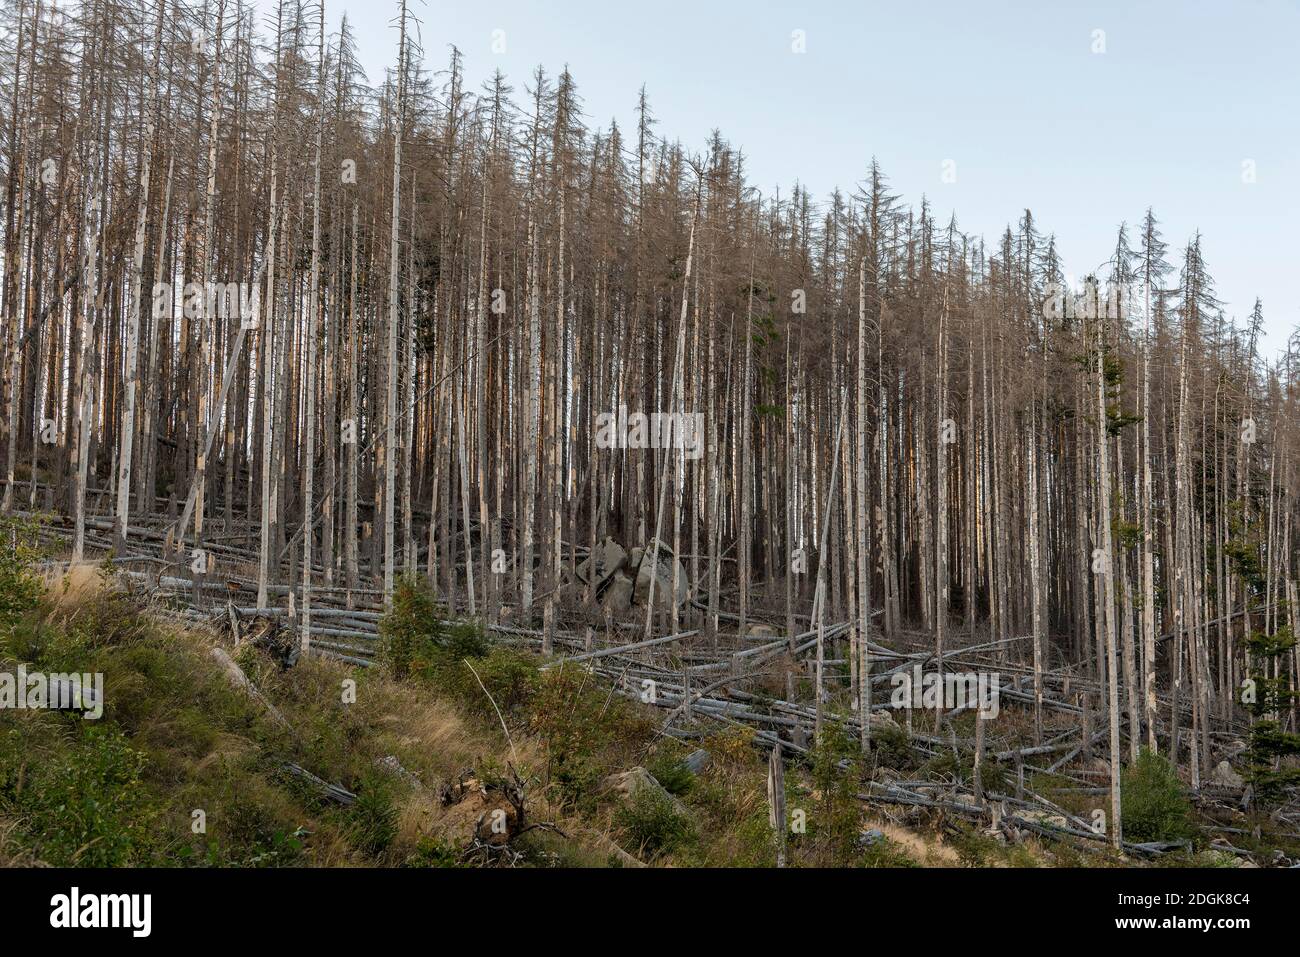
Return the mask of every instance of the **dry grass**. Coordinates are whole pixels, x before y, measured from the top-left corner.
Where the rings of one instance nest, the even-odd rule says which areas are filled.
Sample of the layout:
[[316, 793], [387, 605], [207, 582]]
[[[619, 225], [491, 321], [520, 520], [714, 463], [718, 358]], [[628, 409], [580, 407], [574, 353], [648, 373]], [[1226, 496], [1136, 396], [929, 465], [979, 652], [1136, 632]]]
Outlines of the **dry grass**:
[[82, 563], [69, 566], [64, 572], [49, 570], [41, 575], [44, 582], [46, 599], [53, 611], [66, 613], [74, 609], [80, 604], [101, 594], [106, 586], [100, 566], [88, 563]]
[[940, 835], [905, 828], [876, 815], [865, 815], [864, 826], [878, 829], [904, 853], [919, 865], [930, 867], [960, 867], [961, 863], [957, 852], [943, 841]]

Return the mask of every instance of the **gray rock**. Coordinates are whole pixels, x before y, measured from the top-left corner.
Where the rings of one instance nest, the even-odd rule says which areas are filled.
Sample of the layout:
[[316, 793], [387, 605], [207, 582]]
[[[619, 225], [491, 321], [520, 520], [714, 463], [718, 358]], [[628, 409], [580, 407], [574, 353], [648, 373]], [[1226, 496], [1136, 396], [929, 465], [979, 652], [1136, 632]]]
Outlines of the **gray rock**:
[[[657, 610], [668, 611], [675, 605], [679, 607], [685, 602], [689, 592], [689, 587], [686, 569], [667, 546], [660, 542], [658, 550], [658, 561], [653, 564], [651, 560], [655, 551], [652, 539], [643, 550], [636, 568], [634, 599], [636, 604], [644, 606], [650, 602], [651, 581], [654, 581], [654, 604]], [[675, 562], [677, 569], [677, 589], [673, 591], [673, 568]]]
[[860, 832], [857, 838], [858, 847], [867, 847], [872, 846], [882, 841], [886, 835], [879, 829], [872, 828]]
[[629, 613], [634, 591], [634, 585], [632, 579], [619, 570], [614, 576], [605, 590], [601, 603], [602, 609], [608, 610], [615, 618], [619, 618]]
[[684, 759], [683, 763], [688, 770], [697, 775], [703, 772], [711, 764], [711, 758], [708, 751], [704, 749], [697, 749]]
[[69, 676], [62, 673], [48, 676], [47, 705], [50, 709], [91, 712], [98, 708], [102, 709], [103, 702], [98, 699], [94, 686], [82, 684], [81, 676], [77, 675], [75, 681]]
[[1244, 779], [1234, 771], [1227, 760], [1220, 762], [1215, 768], [1211, 776], [1211, 783], [1218, 786], [1241, 790], [1245, 785]]
[[628, 559], [626, 551], [610, 537], [606, 537], [602, 542], [598, 544], [592, 554], [577, 565], [576, 573], [580, 581], [584, 583], [594, 582], [598, 589], [625, 567]]

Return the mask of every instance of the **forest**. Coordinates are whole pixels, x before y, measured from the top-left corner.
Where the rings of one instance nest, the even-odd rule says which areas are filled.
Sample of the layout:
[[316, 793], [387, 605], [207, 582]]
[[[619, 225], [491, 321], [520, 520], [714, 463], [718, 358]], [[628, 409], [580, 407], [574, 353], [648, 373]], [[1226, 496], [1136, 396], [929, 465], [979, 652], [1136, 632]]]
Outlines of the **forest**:
[[[1034, 804], [1025, 769], [1069, 775], [1102, 814], [1056, 809], [1075, 838], [1141, 856], [1164, 848], [1122, 832], [1122, 775], [1158, 754], [1195, 802], [1265, 815], [1281, 833], [1300, 832], [1296, 518], [1298, 340], [1274, 358], [1263, 349], [1264, 304], [1239, 317], [1224, 309], [1199, 236], [1165, 237], [1155, 209], [1126, 210], [1106, 259], [1072, 282], [1049, 224], [1013, 205], [1001, 235], [981, 237], [895, 190], [874, 158], [844, 158], [846, 187], [827, 196], [758, 190], [724, 130], [695, 145], [676, 141], [645, 89], [627, 91], [636, 124], [600, 126], [584, 114], [579, 77], [549, 68], [470, 89], [459, 49], [432, 43], [437, 20], [394, 0], [392, 64], [380, 78], [364, 75], [347, 19], [330, 33], [323, 5], [281, 0], [269, 19], [243, 0], [4, 0], [0, 67], [3, 269], [0, 275], [0, 512], [36, 524], [49, 561], [109, 564], [195, 622], [261, 615], [285, 628], [302, 654], [361, 668], [379, 663], [376, 621], [417, 588], [444, 616], [557, 660], [581, 660], [624, 695], [668, 709], [666, 733], [690, 741], [704, 723], [750, 726], [768, 772], [774, 822], [786, 816], [779, 780], [834, 732], [862, 759], [879, 749], [877, 715], [928, 753], [959, 752], [971, 767], [943, 795], [902, 779], [867, 789], [885, 805], [986, 812], [993, 764], [1019, 776], [1016, 799]], [[952, 678], [979, 672], [1001, 702], [890, 703], [901, 673]], [[1237, 852], [1255, 825], [1217, 819]]]

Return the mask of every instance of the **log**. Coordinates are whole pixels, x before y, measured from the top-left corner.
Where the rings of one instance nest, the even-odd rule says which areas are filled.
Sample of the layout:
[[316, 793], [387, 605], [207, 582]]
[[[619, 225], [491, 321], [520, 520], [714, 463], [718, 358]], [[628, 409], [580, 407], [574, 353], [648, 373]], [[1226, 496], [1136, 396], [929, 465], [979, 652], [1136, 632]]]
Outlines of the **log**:
[[329, 783], [296, 764], [291, 762], [284, 762], [280, 767], [292, 775], [308, 783], [321, 797], [338, 804], [345, 806], [355, 804], [358, 796], [339, 785]]

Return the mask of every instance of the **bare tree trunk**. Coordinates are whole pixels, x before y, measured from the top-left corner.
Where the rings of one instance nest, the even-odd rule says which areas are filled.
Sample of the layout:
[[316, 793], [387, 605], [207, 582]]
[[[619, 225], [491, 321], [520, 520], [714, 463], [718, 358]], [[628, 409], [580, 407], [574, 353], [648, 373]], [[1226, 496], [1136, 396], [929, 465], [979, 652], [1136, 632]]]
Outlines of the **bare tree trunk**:
[[321, 233], [321, 168], [325, 99], [324, 51], [325, 47], [324, 2], [319, 7], [318, 84], [318, 111], [314, 163], [312, 247], [308, 301], [305, 388], [304, 467], [302, 477], [303, 510], [302, 527], [303, 551], [301, 622], [301, 649], [305, 654], [310, 646], [312, 573], [313, 567], [316, 410], [317, 321], [320, 280]]
[[1122, 843], [1120, 779], [1121, 748], [1120, 741], [1118, 674], [1116, 666], [1116, 643], [1114, 569], [1111, 528], [1110, 475], [1108, 452], [1109, 436], [1104, 374], [1105, 326], [1099, 321], [1096, 347], [1097, 401], [1097, 434], [1100, 559], [1103, 578], [1104, 622], [1109, 711], [1110, 765], [1110, 811], [1109, 834], [1112, 845], [1118, 849]]
[[1149, 282], [1146, 286], [1145, 313], [1146, 317], [1142, 353], [1141, 483], [1142, 543], [1142, 606], [1144, 717], [1146, 725], [1146, 746], [1154, 754], [1157, 750], [1156, 725], [1157, 721], [1154, 556], [1152, 476], [1150, 458], [1150, 334], [1151, 292]]
[[872, 701], [870, 658], [868, 651], [871, 613], [870, 590], [870, 551], [868, 526], [869, 490], [867, 483], [867, 356], [866, 259], [862, 258], [859, 269], [859, 312], [858, 319], [856, 411], [857, 415], [856, 483], [855, 493], [856, 515], [855, 535], [858, 600], [857, 646], [858, 656], [860, 747], [863, 754], [870, 752], [870, 721]]
[[406, 0], [401, 0], [399, 20], [400, 33], [394, 135], [392, 202], [389, 243], [388, 328], [387, 357], [387, 400], [385, 416], [384, 485], [384, 580], [383, 589], [386, 601], [391, 601], [394, 584], [394, 548], [395, 544], [394, 511], [395, 502], [397, 393], [399, 386], [397, 373], [399, 309], [398, 304], [399, 276], [399, 246], [402, 138], [405, 115], [406, 47]]

